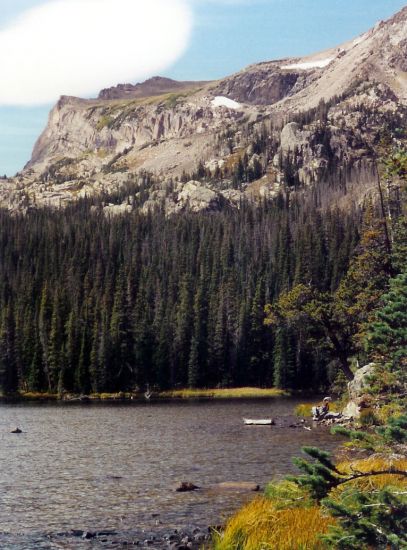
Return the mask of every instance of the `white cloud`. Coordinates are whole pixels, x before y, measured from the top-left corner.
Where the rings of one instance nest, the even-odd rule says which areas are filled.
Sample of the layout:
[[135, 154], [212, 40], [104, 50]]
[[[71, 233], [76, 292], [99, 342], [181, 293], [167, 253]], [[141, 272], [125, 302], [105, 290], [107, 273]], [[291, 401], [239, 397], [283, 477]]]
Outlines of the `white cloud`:
[[25, 12], [16, 20], [0, 31], [0, 73], [2, 82], [0, 88], [0, 105], [29, 105], [53, 102], [61, 95], [89, 96], [102, 88], [116, 83], [140, 80], [165, 70], [182, 55], [188, 45], [192, 26], [192, 14], [186, 0], [49, 0], [45, 3]]
[[253, 5], [265, 3], [270, 2], [270, 0], [190, 0], [193, 4], [200, 5], [210, 4], [231, 6], [238, 5], [254, 6]]

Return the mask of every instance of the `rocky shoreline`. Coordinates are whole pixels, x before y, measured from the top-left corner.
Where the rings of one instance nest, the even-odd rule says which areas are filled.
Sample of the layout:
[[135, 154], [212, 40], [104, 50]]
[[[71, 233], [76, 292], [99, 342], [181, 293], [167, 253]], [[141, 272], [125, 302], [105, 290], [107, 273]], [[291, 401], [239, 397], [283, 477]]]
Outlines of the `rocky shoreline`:
[[23, 550], [32, 550], [40, 548], [44, 550], [53, 550], [57, 548], [74, 548], [80, 550], [90, 548], [108, 548], [123, 549], [131, 547], [170, 550], [195, 550], [202, 549], [211, 539], [213, 530], [220, 527], [200, 527], [191, 525], [186, 527], [177, 529], [166, 529], [158, 526], [156, 530], [138, 529], [124, 531], [116, 530], [96, 530], [98, 531], [74, 529], [64, 532], [57, 533], [39, 534], [29, 536], [0, 533], [0, 547], [4, 549]]
[[124, 532], [116, 531], [101, 531], [97, 532], [87, 531], [68, 532], [57, 536], [64, 539], [67, 534], [70, 539], [73, 535], [76, 539], [92, 542], [94, 545], [102, 547], [114, 547], [118, 548], [131, 546], [135, 546], [139, 548], [150, 548], [155, 549], [162, 548], [166, 548], [174, 550], [192, 550], [202, 548], [202, 545], [210, 540], [212, 531], [211, 526], [205, 529], [198, 527], [191, 526], [181, 529], [163, 529], [151, 531], [149, 530], [137, 530]]

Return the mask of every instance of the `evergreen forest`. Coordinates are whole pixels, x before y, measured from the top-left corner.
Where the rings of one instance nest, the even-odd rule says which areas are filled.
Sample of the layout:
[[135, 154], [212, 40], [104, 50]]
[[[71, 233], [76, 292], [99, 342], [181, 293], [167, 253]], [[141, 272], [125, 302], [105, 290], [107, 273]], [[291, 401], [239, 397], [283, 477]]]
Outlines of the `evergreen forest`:
[[[106, 199], [122, 202], [122, 195], [81, 200], [62, 210], [36, 209], [21, 215], [0, 211], [0, 374], [2, 393], [38, 392], [83, 394], [192, 387], [274, 386], [294, 390], [320, 391], [350, 372], [350, 360], [367, 358], [365, 349], [360, 344], [369, 315], [401, 267], [391, 263], [389, 229], [378, 200], [345, 209], [317, 207], [315, 192], [290, 193], [288, 188], [274, 199], [260, 204], [241, 203], [240, 208], [167, 216], [159, 207], [146, 215], [138, 210], [118, 216], [107, 216], [102, 207]], [[392, 242], [403, 241], [405, 236], [400, 199], [392, 208]]]
[[293, 282], [311, 282], [323, 290], [334, 289], [346, 270], [350, 255], [358, 240], [358, 212], [347, 215], [334, 210], [322, 215], [295, 203], [288, 208], [286, 196], [277, 201], [257, 207], [244, 204], [241, 209], [199, 214], [184, 214], [168, 218], [158, 211], [146, 216], [136, 213], [109, 219], [92, 208], [90, 202], [82, 201], [64, 211], [39, 210], [24, 216], [11, 216], [3, 211], [0, 215], [1, 355], [3, 387], [8, 392], [21, 388], [33, 391], [68, 392], [83, 393], [128, 390], [146, 387], [206, 387], [242, 385], [271, 385], [276, 378], [285, 387], [318, 387], [327, 382], [326, 353], [303, 347], [294, 332], [286, 331], [275, 340], [272, 330], [263, 325], [265, 304], [272, 301]]

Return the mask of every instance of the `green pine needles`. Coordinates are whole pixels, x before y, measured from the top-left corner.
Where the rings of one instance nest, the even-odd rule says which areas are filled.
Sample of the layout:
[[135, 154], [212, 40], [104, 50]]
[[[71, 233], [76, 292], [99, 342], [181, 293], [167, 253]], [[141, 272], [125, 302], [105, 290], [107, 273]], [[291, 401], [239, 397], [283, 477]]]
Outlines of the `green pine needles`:
[[404, 457], [407, 441], [407, 415], [391, 418], [386, 426], [377, 428], [373, 433], [337, 428], [334, 431], [348, 437], [352, 442], [364, 442], [367, 449], [377, 452], [368, 459], [335, 465], [332, 461], [329, 453], [314, 447], [304, 447], [303, 450], [313, 461], [295, 457], [294, 462], [303, 473], [298, 476], [290, 476], [288, 479], [300, 488], [305, 489], [312, 499], [320, 504], [324, 510], [336, 519], [336, 524], [330, 527], [328, 533], [321, 537], [328, 548], [349, 549], [407, 549], [407, 460], [403, 458], [394, 459], [394, 456]]
[[405, 370], [407, 358], [407, 271], [404, 272], [390, 280], [390, 289], [382, 298], [382, 307], [377, 311], [376, 320], [372, 325], [367, 338], [367, 349], [373, 353], [377, 357], [391, 364], [391, 368], [395, 370], [399, 370], [400, 374], [404, 375], [404, 382], [407, 382], [405, 378]]
[[407, 548], [407, 491], [397, 491], [386, 489], [369, 492], [361, 492], [350, 488], [343, 495], [339, 503], [331, 499], [326, 499], [322, 502], [332, 516], [338, 520], [339, 526], [331, 527], [329, 533], [321, 538], [331, 547], [343, 550], [369, 548], [399, 550]]

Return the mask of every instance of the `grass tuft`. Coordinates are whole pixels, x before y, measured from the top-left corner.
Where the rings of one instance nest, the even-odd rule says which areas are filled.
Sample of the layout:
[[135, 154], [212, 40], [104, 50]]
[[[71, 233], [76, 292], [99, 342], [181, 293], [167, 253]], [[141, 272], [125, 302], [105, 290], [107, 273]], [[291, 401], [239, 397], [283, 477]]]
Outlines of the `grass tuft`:
[[306, 550], [316, 550], [325, 548], [324, 544], [319, 540], [320, 535], [326, 533], [330, 525], [334, 525], [334, 520], [330, 517], [326, 516], [320, 508], [314, 506], [307, 508], [277, 509], [269, 499], [262, 497], [256, 499], [245, 506], [230, 519], [226, 526], [225, 531], [221, 534], [217, 533], [214, 538], [214, 550], [270, 550], [274, 549], [285, 550], [301, 549]]
[[272, 501], [274, 506], [276, 509], [287, 508], [301, 508], [312, 507], [313, 503], [306, 489], [291, 481], [286, 480], [282, 480], [277, 482], [271, 482], [266, 486], [264, 494], [268, 499]]
[[386, 404], [375, 410], [375, 415], [379, 423], [383, 425], [387, 424], [388, 420], [393, 416], [401, 416], [405, 411], [405, 407], [401, 404], [393, 401], [390, 403]]
[[111, 116], [107, 115], [102, 115], [98, 121], [97, 126], [96, 124], [96, 129], [99, 131], [106, 127], [110, 128], [114, 122], [114, 120]]
[[47, 393], [43, 392], [36, 392], [32, 391], [30, 392], [20, 392], [19, 396], [23, 399], [30, 400], [56, 400], [59, 398], [58, 394]]
[[365, 427], [372, 426], [379, 424], [379, 421], [373, 409], [369, 407], [361, 410], [359, 420], [358, 422], [360, 425]]

